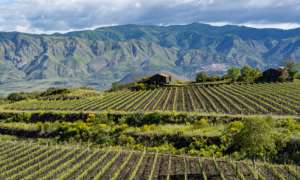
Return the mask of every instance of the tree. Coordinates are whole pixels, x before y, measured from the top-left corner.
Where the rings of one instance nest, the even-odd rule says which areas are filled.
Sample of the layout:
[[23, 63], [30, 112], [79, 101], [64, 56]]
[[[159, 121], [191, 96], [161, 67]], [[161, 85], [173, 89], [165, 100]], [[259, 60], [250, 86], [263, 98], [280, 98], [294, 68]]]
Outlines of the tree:
[[237, 81], [241, 74], [241, 72], [240, 68], [236, 67], [232, 67], [228, 69], [227, 72], [227, 73], [226, 77], [232, 80], [233, 81]]
[[57, 95], [60, 95], [67, 94], [71, 92], [71, 90], [66, 88], [61, 88], [51, 87], [49, 88], [44, 92], [40, 95], [43, 96]]
[[235, 135], [234, 139], [234, 143], [240, 147], [240, 151], [252, 159], [255, 163], [255, 159], [259, 157], [260, 158], [264, 157], [268, 153], [272, 153], [276, 152], [276, 138], [274, 130], [274, 121], [270, 118], [260, 119], [262, 118], [253, 118], [249, 119], [245, 119], [243, 123], [243, 128]]
[[261, 71], [259, 69], [255, 69], [253, 68], [248, 65], [244, 66], [241, 70], [241, 74], [240, 79], [242, 81], [249, 82], [253, 82], [261, 76]]
[[287, 70], [289, 74], [289, 78], [292, 80], [295, 78], [298, 72], [298, 66], [300, 65], [295, 62], [290, 60], [285, 60], [284, 62], [284, 66]]
[[23, 93], [12, 93], [6, 98], [12, 102], [19, 101], [27, 99], [26, 95]]
[[117, 82], [113, 82], [111, 87], [111, 91], [117, 91], [121, 89], [121, 85]]
[[35, 92], [28, 93], [24, 92], [19, 92], [21, 93], [12, 93], [8, 95], [7, 100], [8, 100], [12, 102], [20, 101], [24, 100], [37, 98], [40, 94], [41, 93]]
[[205, 72], [201, 72], [197, 74], [196, 77], [196, 82], [206, 82], [209, 77], [207, 73]]

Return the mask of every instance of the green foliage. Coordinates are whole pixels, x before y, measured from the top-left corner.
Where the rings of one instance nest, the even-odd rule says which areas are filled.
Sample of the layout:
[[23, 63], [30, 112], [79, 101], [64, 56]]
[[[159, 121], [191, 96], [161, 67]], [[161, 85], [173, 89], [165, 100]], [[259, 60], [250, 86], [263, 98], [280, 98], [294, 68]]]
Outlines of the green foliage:
[[141, 127], [141, 131], [143, 132], [147, 132], [152, 131], [156, 129], [156, 125], [152, 124], [153, 125], [146, 125], [148, 124], [144, 125]]
[[12, 112], [0, 112], [0, 119], [4, 119], [8, 120], [12, 122], [25, 122], [29, 123], [44, 122], [53, 122], [61, 120], [61, 121], [72, 122], [79, 120], [83, 120], [86, 121], [88, 117], [88, 113], [79, 113], [81, 112], [75, 113], [71, 113], [65, 112], [67, 113], [61, 112], [46, 112], [40, 111], [42, 112], [19, 112], [14, 113]]
[[207, 80], [209, 77], [207, 73], [205, 72], [199, 72], [196, 76], [196, 82], [207, 82]]
[[192, 125], [194, 129], [198, 129], [205, 128], [210, 126], [209, 121], [207, 118], [203, 118], [193, 123]]
[[9, 103], [9, 101], [5, 98], [1, 98], [0, 96], [0, 105]]
[[86, 122], [89, 123], [94, 123], [96, 119], [96, 115], [93, 113], [88, 113], [86, 118]]
[[[222, 145], [223, 143], [225, 146], [225, 148], [236, 148], [236, 141], [235, 143], [234, 138], [244, 127], [244, 126], [243, 122], [239, 121], [235, 121], [228, 123], [224, 131], [221, 136]], [[233, 151], [232, 149], [231, 151]]]
[[136, 82], [127, 88], [130, 90], [137, 90], [135, 91], [141, 90], [152, 89], [151, 85], [146, 84], [141, 82]]
[[[126, 123], [130, 125], [141, 126], [145, 124], [149, 124], [172, 123], [184, 123], [189, 122], [191, 123], [198, 119], [200, 119], [203, 117], [200, 115], [189, 115], [186, 113], [170, 113], [166, 112], [166, 113], [161, 112], [145, 113], [137, 113], [115, 112], [100, 112], [95, 114], [93, 113], [85, 113], [79, 112], [75, 113], [65, 112], [46, 112], [43, 111], [39, 112], [26, 112], [22, 113], [16, 112], [15, 113], [11, 112], [0, 112], [0, 119], [8, 119], [14, 122], [33, 122], [31, 123], [40, 122], [54, 122], [59, 120], [69, 122], [73, 122], [78, 120], [82, 120], [86, 122], [95, 123], [104, 123], [108, 124], [117, 123]], [[210, 118], [214, 119], [217, 117], [212, 117]]]
[[40, 94], [36, 92], [29, 93], [21, 92], [19, 93], [12, 93], [8, 95], [7, 99], [12, 102], [20, 101], [25, 100], [37, 98]]
[[12, 93], [6, 98], [12, 102], [20, 101], [23, 100], [27, 99], [27, 96], [23, 95], [25, 94], [17, 93]]
[[40, 99], [41, 100], [56, 100], [61, 99], [65, 100], [70, 99], [79, 99], [85, 97], [96, 96], [101, 97], [99, 92], [90, 88], [86, 88], [80, 87], [82, 88], [67, 88], [50, 88], [43, 92], [23, 92], [13, 93], [9, 94], [7, 98], [10, 102], [14, 102], [24, 100]]
[[32, 114], [30, 113], [23, 112], [21, 113], [0, 113], [0, 119], [4, 119], [9, 122], [32, 122], [31, 120]]
[[247, 65], [245, 66], [241, 69], [241, 75], [239, 79], [241, 81], [251, 83], [256, 81], [254, 80], [257, 80], [260, 76], [261, 78], [261, 71], [259, 69], [255, 69]]
[[206, 157], [211, 157], [215, 156], [219, 157], [223, 155], [222, 150], [222, 148], [221, 148], [217, 145], [216, 144], [208, 145], [205, 139], [196, 139], [189, 145], [188, 149], [188, 153], [194, 155], [196, 155]]
[[[163, 114], [156, 112], [152, 113], [146, 114], [141, 113], [137, 113], [129, 115], [126, 118], [126, 123], [130, 125], [134, 125], [141, 126], [145, 124], [158, 124], [162, 122], [164, 122], [165, 123], [171, 121], [169, 120], [173, 120], [173, 118], [172, 114]], [[183, 117], [176, 117], [175, 115], [175, 119], [180, 119]]]
[[228, 69], [226, 75], [222, 76], [224, 77], [214, 76], [210, 76], [205, 72], [201, 72], [196, 75], [196, 82], [213, 82], [220, 81], [224, 80], [229, 79], [234, 82], [239, 81], [251, 83], [254, 82], [262, 76], [262, 72], [258, 69], [253, 68], [248, 65], [246, 65], [241, 69], [237, 67], [232, 67]]
[[294, 80], [293, 79], [295, 78], [296, 78], [296, 77], [298, 73], [299, 63], [298, 65], [295, 61], [289, 60], [285, 60], [284, 63], [285, 68], [288, 70], [289, 75], [290, 79]]
[[131, 145], [135, 144], [135, 139], [133, 137], [123, 134], [121, 134], [118, 138], [118, 140], [117, 141], [119, 145]]
[[117, 91], [124, 90], [128, 90], [135, 86], [137, 84], [134, 82], [125, 84], [121, 84], [118, 82], [113, 82], [112, 85], [112, 89], [111, 87], [110, 91]]
[[232, 136], [236, 135], [237, 133], [241, 133], [240, 132], [244, 127], [244, 125], [242, 121], [232, 121], [234, 122], [230, 122], [227, 127], [226, 129], [227, 133], [228, 134]]
[[111, 91], [116, 91], [120, 89], [119, 87], [120, 87], [118, 82], [113, 82], [111, 87]]
[[45, 96], [58, 95], [62, 95], [66, 94], [71, 93], [71, 90], [66, 88], [48, 88], [46, 91], [41, 94], [41, 96]]
[[[99, 114], [87, 113], [83, 119], [69, 122], [63, 120], [46, 122], [38, 121], [32, 121], [38, 123], [22, 123], [0, 124], [0, 128], [20, 130], [27, 132], [35, 132], [36, 136], [48, 135], [55, 136], [59, 141], [86, 142], [97, 144], [101, 146], [105, 146], [118, 145], [142, 149], [146, 147], [154, 148], [155, 147], [164, 151], [170, 150], [174, 153], [187, 153], [192, 155], [207, 156], [211, 157], [214, 155], [218, 157], [231, 154], [231, 157], [240, 158], [248, 157], [255, 158], [265, 158], [280, 162], [290, 162], [297, 163], [299, 158], [299, 150], [294, 148], [300, 144], [291, 139], [291, 131], [297, 131], [297, 122], [293, 119], [276, 120], [276, 123], [272, 120], [268, 118], [261, 119], [257, 118], [231, 121], [227, 124], [223, 124], [217, 127], [217, 124], [212, 124], [208, 118], [204, 117], [189, 118], [185, 115], [171, 114], [166, 115], [157, 113], [147, 116], [146, 114], [130, 115], [126, 114], [103, 115], [104, 121], [101, 121]], [[162, 125], [162, 120], [157, 124], [147, 124], [147, 121], [153, 118], [171, 118], [173, 122], [179, 122], [184, 124], [168, 124]], [[27, 113], [24, 114], [18, 113], [19, 115], [14, 115], [15, 120], [22, 121], [27, 122], [31, 122], [31, 114]], [[211, 135], [204, 132], [218, 129], [220, 127], [219, 132]], [[135, 122], [131, 127], [125, 122], [128, 118]], [[137, 127], [136, 121], [142, 127]], [[47, 116], [40, 117], [47, 117], [51, 114], [45, 113]], [[188, 118], [191, 123], [185, 122]], [[23, 118], [28, 116], [26, 121]], [[114, 123], [105, 123], [110, 121]], [[65, 118], [68, 115], [64, 114]], [[132, 120], [133, 117], [137, 119]]]
[[201, 72], [197, 74], [196, 77], [196, 82], [199, 83], [208, 82], [212, 82], [221, 81], [225, 79], [221, 77], [214, 75], [216, 76], [210, 76], [205, 72]]
[[280, 122], [280, 126], [284, 128], [286, 128], [291, 131], [295, 130], [296, 128], [297, 130], [297, 125], [298, 125], [296, 120], [292, 118], [288, 118], [286, 119], [285, 119], [281, 121]]
[[213, 82], [225, 80], [221, 77], [219, 76], [209, 76], [206, 80], [206, 82]]
[[156, 88], [158, 86], [149, 85], [142, 82], [141, 82], [137, 81], [139, 82], [134, 82], [125, 84], [121, 84], [117, 82], [112, 83], [112, 88], [109, 90], [112, 91], [129, 90], [143, 90]]
[[274, 134], [274, 123], [272, 119], [270, 118], [263, 119], [257, 118], [253, 118], [249, 119], [244, 119], [243, 124], [244, 124], [242, 128], [239, 132], [234, 135], [234, 144], [238, 145], [240, 148], [241, 152], [246, 154], [246, 156], [253, 158], [251, 159], [261, 158], [268, 154], [271, 154], [276, 152], [276, 138]]
[[228, 78], [235, 82], [235, 81], [239, 80], [238, 79], [241, 75], [241, 69], [237, 67], [232, 67], [227, 70], [226, 78]]

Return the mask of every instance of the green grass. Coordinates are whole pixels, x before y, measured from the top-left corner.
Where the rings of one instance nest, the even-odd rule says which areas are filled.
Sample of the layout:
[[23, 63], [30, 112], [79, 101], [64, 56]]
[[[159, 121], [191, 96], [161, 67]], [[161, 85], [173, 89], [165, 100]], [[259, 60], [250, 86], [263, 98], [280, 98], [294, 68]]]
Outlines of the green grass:
[[138, 134], [157, 135], [155, 134], [162, 135], [174, 135], [179, 134], [183, 136], [200, 136], [207, 137], [220, 136], [223, 131], [225, 127], [225, 125], [224, 124], [220, 124], [212, 125], [206, 127], [200, 128], [195, 128], [193, 125], [189, 124], [166, 124], [162, 125], [145, 125], [142, 127], [130, 127], [124, 132]]

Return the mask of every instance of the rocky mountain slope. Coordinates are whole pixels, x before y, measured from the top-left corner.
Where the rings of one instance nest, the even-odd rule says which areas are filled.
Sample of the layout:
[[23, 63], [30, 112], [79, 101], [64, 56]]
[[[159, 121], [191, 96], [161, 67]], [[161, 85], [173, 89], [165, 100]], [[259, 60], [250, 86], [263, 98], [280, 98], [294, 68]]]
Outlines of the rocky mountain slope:
[[111, 83], [131, 74], [147, 74], [159, 71], [169, 71], [192, 79], [198, 71], [205, 70], [211, 73], [222, 73], [228, 67], [233, 65], [240, 66], [246, 64], [263, 69], [281, 64], [283, 60], [288, 58], [300, 62], [300, 29], [289, 30], [267, 29], [257, 29], [245, 27], [233, 26], [216, 27], [204, 24], [193, 23], [189, 25], [161, 27], [163, 26], [155, 26], [127, 25], [101, 28], [88, 31], [72, 32], [65, 34], [37, 35], [14, 32], [0, 32], [0, 89], [6, 93], [27, 87], [31, 90], [30, 86], [45, 88], [49, 86], [90, 86], [100, 88], [108, 87]]

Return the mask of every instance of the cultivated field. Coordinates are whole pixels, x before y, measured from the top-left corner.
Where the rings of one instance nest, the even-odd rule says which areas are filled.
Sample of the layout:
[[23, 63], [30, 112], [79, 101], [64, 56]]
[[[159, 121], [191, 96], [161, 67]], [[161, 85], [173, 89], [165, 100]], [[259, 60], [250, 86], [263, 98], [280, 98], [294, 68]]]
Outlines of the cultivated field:
[[272, 83], [250, 84], [240, 84], [205, 86], [198, 85], [188, 86], [176, 86], [154, 89], [155, 90], [132, 91], [123, 91], [108, 93], [101, 97], [97, 97], [74, 100], [33, 100], [19, 102], [3, 107], [8, 110], [55, 110], [78, 111], [103, 111], [108, 110], [133, 112], [134, 111], [168, 111], [191, 112], [217, 113], [232, 114], [263, 114], [286, 115], [300, 115], [300, 81], [292, 83]]
[[5, 179], [98, 179], [191, 179], [236, 179], [237, 176], [241, 179], [253, 179], [257, 177], [269, 179], [296, 179], [300, 177], [299, 173], [300, 168], [296, 166], [283, 166], [257, 163], [255, 167], [250, 162], [242, 162], [208, 159], [186, 156], [175, 156], [175, 155], [129, 151], [90, 149], [77, 146], [50, 146], [24, 143], [18, 142], [7, 141], [5, 142], [0, 142], [0, 178]]

